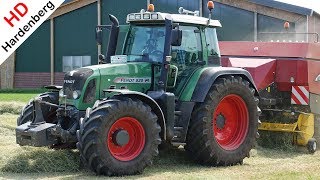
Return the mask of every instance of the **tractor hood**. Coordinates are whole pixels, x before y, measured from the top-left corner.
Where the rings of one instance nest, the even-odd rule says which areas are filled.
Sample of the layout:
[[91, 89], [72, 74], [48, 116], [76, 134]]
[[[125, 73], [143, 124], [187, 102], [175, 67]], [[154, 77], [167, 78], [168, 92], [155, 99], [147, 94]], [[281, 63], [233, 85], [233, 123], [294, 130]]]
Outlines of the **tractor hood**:
[[[151, 88], [152, 80], [152, 67], [153, 67], [152, 63], [144, 62], [131, 62], [124, 64], [106, 64], [83, 67], [69, 72], [65, 74], [64, 80], [63, 91], [65, 96], [67, 100], [67, 104], [76, 106], [80, 110], [84, 110], [88, 107], [92, 106], [96, 100], [104, 98], [108, 96], [107, 94], [103, 93], [103, 90], [110, 89], [127, 89], [144, 93]], [[74, 96], [78, 93], [79, 97], [75, 98]], [[62, 100], [60, 103], [64, 103]]]
[[93, 66], [91, 69], [98, 68], [101, 77], [100, 82], [101, 83], [100, 90], [107, 89], [127, 89], [140, 92], [145, 92], [150, 89], [152, 80], [152, 64], [147, 62], [131, 62], [124, 64], [108, 64]]

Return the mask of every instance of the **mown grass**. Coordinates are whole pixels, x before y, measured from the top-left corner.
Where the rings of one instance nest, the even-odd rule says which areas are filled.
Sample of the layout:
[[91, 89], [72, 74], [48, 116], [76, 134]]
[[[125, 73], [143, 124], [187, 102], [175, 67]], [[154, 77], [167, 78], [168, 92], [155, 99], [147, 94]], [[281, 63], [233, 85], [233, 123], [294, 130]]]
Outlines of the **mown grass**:
[[25, 102], [1, 102], [0, 100], [0, 114], [8, 113], [13, 114], [20, 114], [20, 113], [22, 109], [26, 104]]
[[[146, 168], [143, 174], [135, 176], [125, 177], [120, 177], [119, 179], [128, 178], [133, 179], [320, 179], [320, 152], [316, 152], [313, 156], [303, 151], [288, 151], [269, 149], [258, 147], [252, 154], [256, 156], [244, 159], [244, 164], [230, 167], [208, 167], [199, 165], [190, 160], [185, 152], [182, 148], [166, 151], [160, 151], [160, 155], [155, 160], [153, 166]], [[9, 179], [103, 179], [106, 177], [96, 176], [90, 171], [79, 167], [79, 154], [77, 150], [55, 150], [47, 148], [21, 147], [15, 144], [15, 128], [17, 115], [3, 114], [0, 117], [0, 178]]]
[[0, 115], [0, 135], [1, 139], [0, 144], [0, 172], [21, 173], [32, 173], [55, 172], [62, 172], [66, 171], [70, 172], [79, 170], [79, 162], [78, 153], [73, 150], [60, 150], [58, 151], [53, 149], [45, 148], [25, 147], [21, 147], [15, 143], [15, 135], [16, 121], [17, 115], [8, 114]]
[[[292, 136], [288, 133], [282, 138], [278, 138], [282, 135], [268, 135], [261, 133], [266, 138], [263, 140], [259, 140], [259, 144], [277, 149], [268, 149], [259, 147], [256, 152], [256, 156], [245, 160], [243, 166], [221, 167], [205, 167], [197, 164], [190, 160], [183, 149], [167, 151], [161, 151], [159, 157], [156, 158], [152, 167], [147, 168], [142, 175], [127, 177], [124, 178], [143, 179], [242, 179], [320, 179], [320, 152], [310, 155], [306, 152], [304, 146], [302, 152], [297, 151], [298, 149], [287, 141]], [[22, 108], [31, 98], [35, 97], [39, 93], [28, 93], [18, 92], [14, 93], [6, 92], [0, 92], [0, 178], [29, 179], [40, 179], [44, 178], [61, 179], [79, 179], [105, 178], [96, 176], [90, 171], [79, 167], [79, 154], [77, 150], [55, 150], [47, 148], [21, 147], [15, 144], [15, 136], [14, 132], [16, 124], [16, 118]], [[274, 141], [274, 139], [283, 139], [283, 141]]]

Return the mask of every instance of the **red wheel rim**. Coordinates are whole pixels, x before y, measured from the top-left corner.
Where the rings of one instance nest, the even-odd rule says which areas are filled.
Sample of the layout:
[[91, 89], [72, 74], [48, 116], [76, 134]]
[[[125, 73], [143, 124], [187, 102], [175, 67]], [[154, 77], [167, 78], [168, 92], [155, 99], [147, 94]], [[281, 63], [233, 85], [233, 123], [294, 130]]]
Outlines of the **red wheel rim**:
[[248, 130], [249, 119], [249, 115], [248, 110], [246, 104], [243, 99], [239, 95], [232, 94], [223, 98], [218, 105], [213, 115], [213, 128], [214, 136], [217, 142], [223, 149], [228, 150], [234, 150], [238, 148], [242, 144], [246, 137]]
[[[119, 119], [111, 126], [111, 127], [108, 133], [107, 145], [109, 150], [113, 157], [121, 161], [128, 161], [132, 160], [138, 156], [140, 154], [144, 147], [145, 143], [145, 132], [143, 127], [140, 122], [136, 119], [131, 117], [124, 117]], [[123, 130], [127, 132], [129, 139], [128, 143], [124, 145], [118, 145], [115, 141], [115, 134], [120, 131], [118, 130]]]

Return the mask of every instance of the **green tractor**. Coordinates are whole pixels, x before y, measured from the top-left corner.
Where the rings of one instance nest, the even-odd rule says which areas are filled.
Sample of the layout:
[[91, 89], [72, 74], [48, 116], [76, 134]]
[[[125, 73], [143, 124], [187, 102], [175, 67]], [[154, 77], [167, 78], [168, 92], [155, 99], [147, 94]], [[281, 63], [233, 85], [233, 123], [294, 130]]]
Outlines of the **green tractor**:
[[[23, 110], [17, 121], [16, 136], [18, 144], [38, 147], [43, 146], [62, 148], [76, 147], [80, 150], [81, 161], [98, 174], [112, 176], [131, 175], [141, 173], [147, 165], [151, 165], [154, 157], [158, 155], [158, 148], [160, 144], [183, 145], [188, 155], [200, 164], [214, 166], [226, 166], [238, 164], [242, 164], [244, 158], [249, 156], [249, 152], [254, 146], [257, 134], [259, 110], [258, 106], [258, 94], [251, 76], [246, 70], [238, 68], [224, 68], [220, 66], [220, 56], [216, 32], [216, 28], [221, 26], [219, 21], [197, 16], [198, 12], [193, 12], [180, 8], [180, 14], [170, 14], [153, 12], [151, 4], [147, 11], [143, 10], [138, 13], [132, 13], [127, 16], [128, 26], [120, 26], [116, 17], [109, 15], [112, 25], [97, 26], [96, 31], [97, 42], [102, 43], [102, 29], [110, 29], [108, 49], [106, 55], [99, 55], [100, 64], [77, 69], [65, 74], [63, 87], [55, 86], [48, 86], [49, 92], [40, 95], [29, 103]], [[119, 44], [119, 32], [127, 31], [124, 41], [121, 54], [116, 56], [116, 48]]]

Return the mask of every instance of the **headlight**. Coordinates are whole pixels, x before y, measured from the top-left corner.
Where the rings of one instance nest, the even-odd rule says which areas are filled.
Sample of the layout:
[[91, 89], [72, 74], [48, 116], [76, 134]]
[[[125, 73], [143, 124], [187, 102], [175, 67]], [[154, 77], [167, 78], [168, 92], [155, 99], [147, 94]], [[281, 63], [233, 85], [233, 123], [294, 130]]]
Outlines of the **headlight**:
[[59, 97], [64, 97], [64, 93], [62, 88], [59, 92]]
[[77, 99], [81, 96], [80, 95], [79, 91], [73, 91], [73, 99]]

